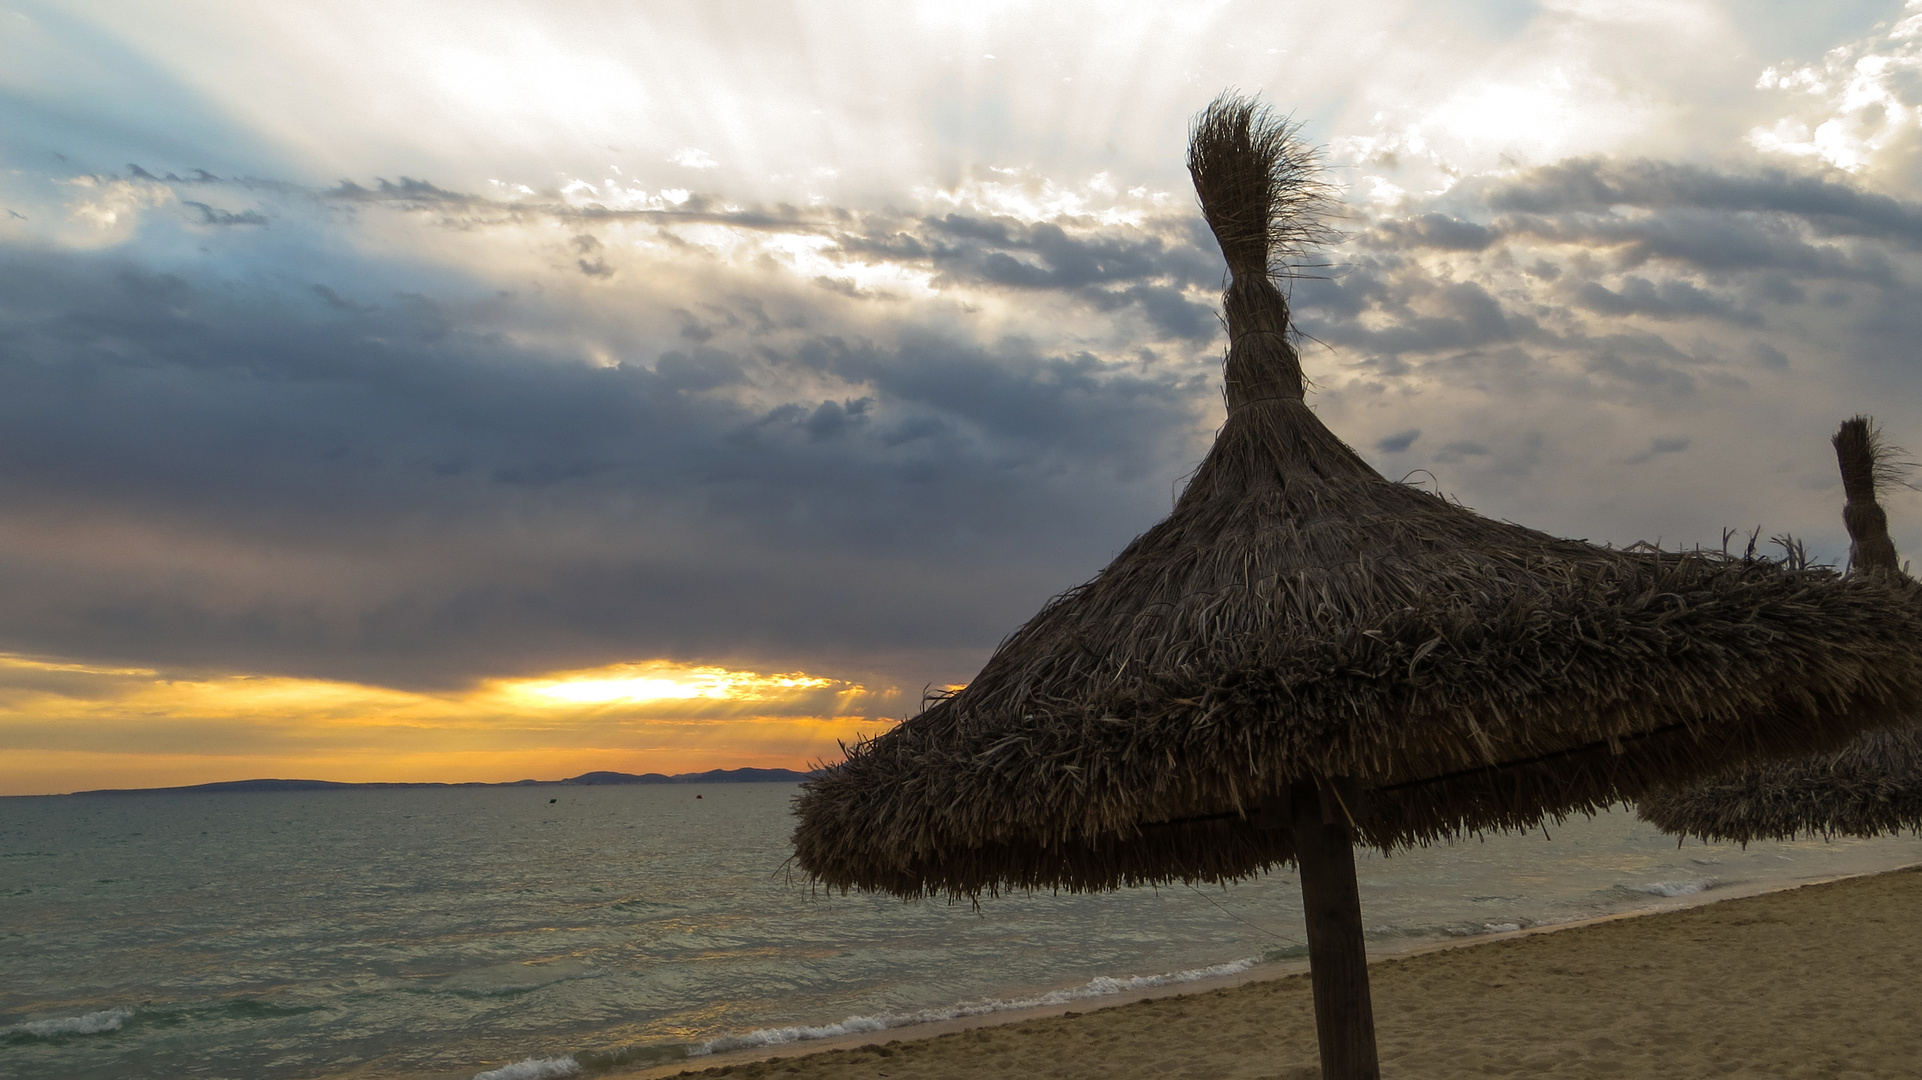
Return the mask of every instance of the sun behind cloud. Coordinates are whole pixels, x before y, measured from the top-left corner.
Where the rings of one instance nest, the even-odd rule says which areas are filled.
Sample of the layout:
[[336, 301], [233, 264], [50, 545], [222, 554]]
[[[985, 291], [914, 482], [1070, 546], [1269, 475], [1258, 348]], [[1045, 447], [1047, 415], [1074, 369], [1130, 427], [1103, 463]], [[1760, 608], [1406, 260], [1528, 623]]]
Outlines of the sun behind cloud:
[[839, 699], [866, 695], [866, 689], [859, 684], [801, 673], [761, 674], [718, 667], [635, 663], [561, 673], [540, 678], [503, 680], [490, 684], [490, 691], [511, 700], [528, 702], [538, 707], [556, 707], [696, 701], [723, 702], [785, 710], [801, 703], [820, 700], [820, 691], [831, 690]]
[[887, 725], [886, 711], [897, 709], [896, 692], [802, 672], [762, 673], [709, 665], [639, 662], [484, 682], [466, 691], [436, 694], [339, 681], [264, 675], [174, 676], [156, 669], [100, 665], [8, 654], [0, 663], [0, 794], [33, 794], [103, 787], [159, 786], [270, 776], [356, 781], [491, 781], [558, 778], [594, 770], [682, 772], [741, 766], [806, 768], [815, 761], [838, 756], [838, 743]]

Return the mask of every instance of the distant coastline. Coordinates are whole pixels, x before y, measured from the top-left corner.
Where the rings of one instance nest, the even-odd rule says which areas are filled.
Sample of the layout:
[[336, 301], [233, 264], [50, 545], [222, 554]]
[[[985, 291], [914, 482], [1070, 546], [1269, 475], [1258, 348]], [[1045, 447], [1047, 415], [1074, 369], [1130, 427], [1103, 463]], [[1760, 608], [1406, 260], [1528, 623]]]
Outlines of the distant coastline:
[[134, 795], [180, 793], [208, 793], [500, 787], [607, 786], [644, 784], [799, 783], [813, 774], [780, 768], [740, 768], [670, 775], [655, 773], [634, 774], [611, 771], [594, 771], [561, 780], [527, 779], [509, 782], [342, 782], [307, 779], [253, 779], [153, 788], [94, 789], [49, 796], [12, 796], [17, 797], [64, 797], [88, 795]]

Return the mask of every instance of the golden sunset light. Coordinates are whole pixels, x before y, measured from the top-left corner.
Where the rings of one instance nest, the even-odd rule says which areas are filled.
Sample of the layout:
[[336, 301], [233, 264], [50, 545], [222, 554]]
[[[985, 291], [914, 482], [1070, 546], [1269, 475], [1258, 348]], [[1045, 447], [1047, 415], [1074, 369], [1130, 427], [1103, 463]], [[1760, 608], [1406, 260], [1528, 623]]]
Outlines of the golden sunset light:
[[834, 679], [793, 672], [765, 674], [714, 666], [634, 663], [522, 679], [485, 681], [467, 692], [436, 694], [327, 680], [241, 675], [177, 677], [152, 669], [97, 665], [0, 654], [0, 738], [14, 748], [0, 758], [0, 795], [47, 787], [98, 787], [102, 776], [129, 777], [115, 786], [184, 785], [245, 775], [308, 776], [357, 781], [553, 779], [591, 770], [688, 772], [731, 767], [797, 767], [838, 754], [838, 742], [887, 728], [897, 695]]
[[666, 700], [706, 699], [745, 702], [785, 700], [794, 698], [798, 692], [839, 686], [841, 695], [865, 694], [864, 687], [800, 674], [760, 675], [712, 666], [675, 668], [656, 665], [617, 665], [607, 668], [537, 679], [506, 681], [492, 684], [502, 694], [552, 703], [580, 704], [633, 703]]

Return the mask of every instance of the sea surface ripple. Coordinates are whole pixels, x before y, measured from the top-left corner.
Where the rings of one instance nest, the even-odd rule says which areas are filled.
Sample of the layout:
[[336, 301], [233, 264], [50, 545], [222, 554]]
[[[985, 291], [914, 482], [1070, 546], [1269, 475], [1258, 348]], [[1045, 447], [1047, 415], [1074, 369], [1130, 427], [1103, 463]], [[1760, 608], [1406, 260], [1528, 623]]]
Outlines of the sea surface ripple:
[[[969, 905], [816, 892], [788, 872], [791, 784], [717, 784], [613, 787], [437, 789], [0, 798], [0, 1075], [25, 1080], [141, 1080], [164, 1077], [252, 1080], [436, 1077], [542, 1080], [694, 1055], [1128, 993], [1301, 957], [1300, 894], [1287, 872], [1224, 888], [1138, 889], [1100, 896], [1016, 895]], [[1620, 811], [1539, 831], [1358, 859], [1371, 949], [1486, 934], [1922, 862], [1922, 839], [1681, 847]]]

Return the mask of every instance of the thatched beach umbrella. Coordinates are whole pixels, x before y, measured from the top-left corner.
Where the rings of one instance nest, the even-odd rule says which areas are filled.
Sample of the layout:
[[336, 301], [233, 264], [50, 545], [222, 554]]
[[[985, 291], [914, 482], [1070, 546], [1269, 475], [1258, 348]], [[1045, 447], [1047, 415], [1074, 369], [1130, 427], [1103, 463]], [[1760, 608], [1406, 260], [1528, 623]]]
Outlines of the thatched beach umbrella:
[[1251, 102], [1224, 96], [1201, 114], [1192, 133], [1188, 166], [1233, 278], [1227, 289], [1226, 421], [1168, 518], [1136, 539], [1096, 578], [1057, 597], [1003, 642], [974, 680], [804, 784], [794, 839], [799, 867], [825, 886], [956, 897], [1016, 889], [1101, 890], [1152, 882], [1226, 882], [1294, 861], [1301, 872], [1324, 1075], [1331, 1080], [1378, 1076], [1352, 842], [1388, 849], [1605, 806], [1667, 779], [1685, 779], [1728, 761], [1829, 750], [1864, 728], [1888, 723], [1922, 694], [1922, 600], [1909, 584], [1795, 568], [1748, 555], [1606, 549], [1487, 519], [1441, 497], [1385, 479], [1323, 425], [1308, 405], [1275, 260], [1316, 234], [1313, 161], [1288, 128]]
[[[1749, 765], [1695, 785], [1657, 789], [1638, 802], [1638, 815], [1672, 835], [1747, 844], [1751, 840], [1840, 835], [1862, 837], [1922, 830], [1922, 729], [1908, 728], [1868, 732], [1837, 752], [1789, 761]], [[1833, 440], [1845, 490], [1844, 521], [1851, 537], [1850, 568], [1857, 575], [1902, 575], [1885, 514], [1876, 497], [1878, 482], [1892, 475], [1891, 452], [1866, 416], [1844, 422]]]
[[1803, 836], [1870, 837], [1922, 831], [1922, 730], [1911, 728], [1874, 731], [1857, 738], [1840, 751], [1786, 762], [1746, 767], [1691, 787], [1657, 790], [1637, 804], [1640, 818], [1675, 836], [1745, 844], [1757, 840], [1788, 840]]

